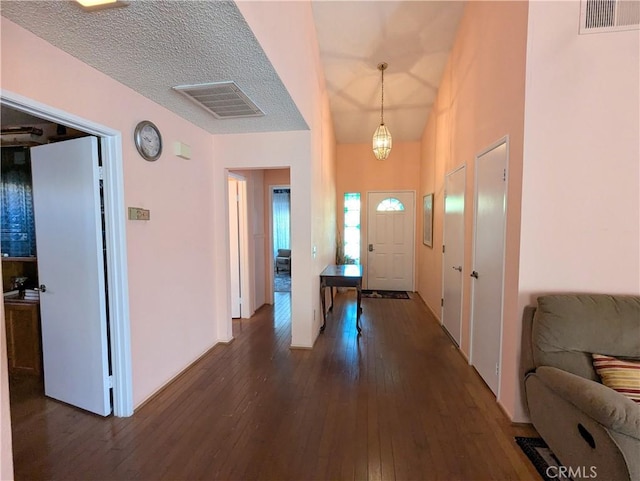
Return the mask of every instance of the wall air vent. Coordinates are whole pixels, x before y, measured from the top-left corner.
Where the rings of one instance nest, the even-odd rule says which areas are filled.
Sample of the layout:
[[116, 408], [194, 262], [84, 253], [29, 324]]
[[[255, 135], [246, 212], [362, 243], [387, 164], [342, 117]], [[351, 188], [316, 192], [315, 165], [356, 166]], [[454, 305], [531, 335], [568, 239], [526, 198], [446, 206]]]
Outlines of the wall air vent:
[[640, 29], [640, 1], [636, 0], [581, 0], [580, 25], [580, 34], [584, 34], [608, 32], [627, 30]]
[[232, 119], [264, 116], [264, 114], [232, 80], [228, 82], [220, 82], [190, 85], [184, 85], [173, 87], [173, 89], [182, 94], [212, 114], [218, 119]]

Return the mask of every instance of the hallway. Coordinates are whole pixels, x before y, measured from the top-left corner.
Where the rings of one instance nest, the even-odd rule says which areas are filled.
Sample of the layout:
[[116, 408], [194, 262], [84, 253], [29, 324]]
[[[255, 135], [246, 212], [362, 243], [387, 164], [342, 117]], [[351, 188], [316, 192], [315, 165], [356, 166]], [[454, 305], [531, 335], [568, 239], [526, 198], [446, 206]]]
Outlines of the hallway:
[[[409, 300], [363, 299], [362, 336], [358, 339], [355, 328], [355, 293], [337, 295], [334, 313], [328, 316], [326, 332], [319, 337], [313, 350], [290, 350], [289, 293], [276, 293], [276, 306], [263, 306], [252, 319], [234, 321], [234, 342], [217, 346], [129, 418], [100, 418], [43, 398], [29, 399], [28, 393], [12, 392], [14, 452], [16, 480], [32, 479], [261, 480], [411, 480], [531, 480], [539, 476], [512, 439], [516, 435], [532, 435], [532, 428], [512, 426], [476, 373], [469, 367], [417, 296]], [[26, 412], [38, 410], [37, 415], [25, 416]]]

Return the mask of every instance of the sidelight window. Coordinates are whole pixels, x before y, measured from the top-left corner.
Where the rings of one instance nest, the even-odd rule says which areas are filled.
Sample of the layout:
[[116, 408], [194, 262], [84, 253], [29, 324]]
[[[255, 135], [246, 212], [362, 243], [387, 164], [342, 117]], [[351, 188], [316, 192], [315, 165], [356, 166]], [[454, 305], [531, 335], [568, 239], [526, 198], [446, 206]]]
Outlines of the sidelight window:
[[361, 204], [360, 193], [344, 193], [344, 200], [344, 264], [360, 264], [360, 243], [361, 237], [360, 232]]

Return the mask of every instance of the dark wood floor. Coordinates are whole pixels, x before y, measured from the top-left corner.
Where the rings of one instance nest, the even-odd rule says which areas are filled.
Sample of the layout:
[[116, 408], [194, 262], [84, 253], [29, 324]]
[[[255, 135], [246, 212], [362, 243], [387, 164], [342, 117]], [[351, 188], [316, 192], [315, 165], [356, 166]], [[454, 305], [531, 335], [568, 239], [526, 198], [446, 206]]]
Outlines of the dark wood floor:
[[418, 297], [407, 300], [363, 299], [362, 337], [355, 336], [355, 294], [338, 295], [334, 312], [313, 350], [290, 350], [289, 294], [277, 294], [276, 307], [263, 307], [253, 319], [234, 321], [235, 342], [215, 348], [130, 418], [100, 418], [41, 397], [39, 388], [24, 382], [11, 385], [15, 479], [192, 480], [536, 480], [538, 475], [516, 445], [513, 436], [536, 434], [529, 428], [512, 426], [496, 404], [495, 398], [466, 363]]

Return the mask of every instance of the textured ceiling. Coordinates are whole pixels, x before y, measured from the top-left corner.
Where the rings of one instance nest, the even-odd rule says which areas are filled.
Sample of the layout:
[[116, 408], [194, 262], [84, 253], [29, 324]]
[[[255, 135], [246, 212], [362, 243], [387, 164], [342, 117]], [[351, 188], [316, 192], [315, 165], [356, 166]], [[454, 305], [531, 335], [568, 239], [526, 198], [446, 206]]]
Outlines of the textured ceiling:
[[[25, 1], [1, 0], [0, 13], [33, 33], [211, 133], [233, 133], [308, 129], [306, 123], [234, 3], [221, 1], [130, 0], [128, 6], [88, 13], [72, 1]], [[465, 2], [451, 1], [336, 1], [314, 0], [312, 6], [338, 143], [368, 143], [380, 120], [380, 74], [376, 65], [384, 60], [390, 65], [385, 76], [385, 122], [396, 141], [416, 141], [420, 139], [443, 72]], [[234, 80], [267, 115], [260, 118], [218, 120], [170, 88], [177, 85]]]
[[[218, 1], [130, 1], [128, 6], [87, 13], [74, 1], [12, 1], [2, 0], [0, 14], [49, 42], [211, 133], [230, 133], [291, 130], [304, 130], [308, 127], [281, 81], [234, 3]], [[267, 114], [260, 118], [219, 120], [172, 89], [175, 85], [225, 81], [233, 80]]]

